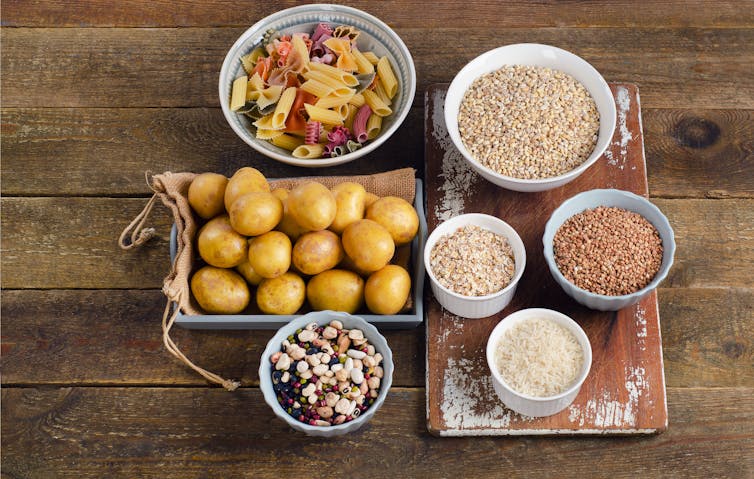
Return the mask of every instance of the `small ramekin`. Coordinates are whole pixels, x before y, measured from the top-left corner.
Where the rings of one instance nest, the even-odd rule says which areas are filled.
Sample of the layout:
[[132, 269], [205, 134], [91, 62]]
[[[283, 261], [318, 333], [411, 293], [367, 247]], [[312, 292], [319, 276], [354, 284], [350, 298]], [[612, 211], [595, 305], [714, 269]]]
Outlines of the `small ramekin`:
[[[499, 397], [508, 408], [522, 415], [533, 417], [541, 417], [553, 415], [561, 411], [570, 405], [578, 394], [590, 370], [592, 361], [592, 350], [588, 337], [580, 326], [568, 316], [554, 310], [538, 308], [531, 308], [518, 311], [507, 316], [497, 324], [489, 336], [486, 348], [486, 358], [492, 377], [492, 383], [495, 391]], [[573, 333], [583, 350], [584, 358], [581, 370], [575, 382], [565, 391], [557, 395], [546, 397], [534, 397], [517, 392], [508, 385], [497, 370], [495, 358], [495, 350], [498, 342], [505, 332], [520, 323], [535, 318], [544, 318], [555, 322], [563, 326]]]
[[[512, 300], [518, 283], [523, 274], [526, 262], [526, 252], [523, 242], [517, 232], [507, 223], [497, 217], [478, 213], [472, 213], [456, 216], [446, 221], [437, 226], [427, 239], [424, 252], [424, 258], [425, 268], [429, 277], [432, 290], [439, 303], [446, 309], [455, 315], [467, 318], [481, 318], [491, 316], [503, 310]], [[507, 238], [514, 254], [515, 270], [514, 275], [509, 285], [495, 293], [483, 296], [465, 296], [448, 289], [440, 283], [432, 270], [430, 262], [431, 252], [435, 245], [443, 236], [451, 234], [460, 228], [468, 225], [477, 225]]]

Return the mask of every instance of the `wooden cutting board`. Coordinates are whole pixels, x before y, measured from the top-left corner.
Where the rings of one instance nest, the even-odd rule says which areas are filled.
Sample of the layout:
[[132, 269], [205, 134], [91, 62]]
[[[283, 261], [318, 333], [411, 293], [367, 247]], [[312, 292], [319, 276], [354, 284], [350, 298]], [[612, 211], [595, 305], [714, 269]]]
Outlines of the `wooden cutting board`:
[[[448, 137], [443, 117], [443, 106], [447, 85], [432, 85], [425, 94], [425, 143], [427, 218], [430, 232], [443, 220], [462, 213], [479, 212], [497, 216], [512, 225], [524, 240], [527, 253], [526, 269], [511, 304], [498, 315], [481, 319], [463, 319], [444, 310], [434, 298], [430, 289], [426, 288], [427, 332], [427, 424], [430, 432], [439, 436], [549, 434], [644, 434], [660, 432], [667, 428], [667, 409], [657, 297], [655, 291], [637, 305], [617, 312], [598, 312], [581, 306], [567, 296], [552, 278], [544, 260], [541, 240], [545, 224], [552, 211], [565, 200], [582, 191], [597, 188], [616, 188], [647, 196], [648, 192], [638, 90], [634, 84], [610, 84], [619, 113], [612, 143], [601, 159], [578, 178], [565, 186], [541, 193], [518, 193], [499, 188], [476, 174], [465, 162]], [[505, 408], [494, 392], [485, 358], [486, 341], [493, 327], [508, 314], [528, 307], [544, 307], [560, 311], [576, 320], [587, 332], [593, 351], [592, 369], [573, 404], [560, 413], [544, 418], [524, 417]]]

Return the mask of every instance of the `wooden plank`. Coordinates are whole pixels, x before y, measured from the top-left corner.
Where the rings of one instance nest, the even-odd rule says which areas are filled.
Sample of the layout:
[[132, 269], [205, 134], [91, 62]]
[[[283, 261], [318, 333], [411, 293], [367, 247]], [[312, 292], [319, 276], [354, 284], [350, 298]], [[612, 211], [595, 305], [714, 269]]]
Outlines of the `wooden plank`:
[[330, 442], [293, 432], [273, 416], [257, 389], [244, 389], [229, 393], [221, 389], [193, 388], [65, 388], [2, 388], [2, 459], [4, 476], [29, 478], [150, 477], [189, 479], [211, 477], [275, 477], [300, 476], [303, 467], [312, 471], [337, 469], [341, 474], [380, 478], [397, 477], [482, 477], [490, 474], [521, 477], [545, 477], [557, 472], [559, 478], [593, 477], [596, 469], [600, 476], [627, 479], [662, 473], [665, 477], [702, 478], [749, 478], [754, 468], [754, 388], [669, 389], [671, 426], [665, 434], [643, 438], [535, 438], [523, 440], [492, 438], [439, 439], [427, 436], [423, 421], [424, 395], [421, 390], [392, 388], [382, 409], [363, 430]]
[[[383, 1], [377, 9], [373, 1], [353, 0], [347, 4], [378, 16], [391, 26], [405, 28], [415, 26], [418, 18], [422, 18], [422, 25], [432, 28], [453, 24], [459, 27], [476, 28], [483, 17], [485, 24], [500, 28], [592, 26], [599, 27], [688, 27], [693, 26], [716, 27], [748, 26], [754, 23], [754, 4], [748, 0], [740, 2], [733, 1], [713, 2], [698, 0], [684, 2], [672, 1], [654, 2], [650, 8], [638, 8], [634, 1], [581, 0], [565, 3], [552, 1], [537, 2], [535, 9], [529, 1], [517, 0], [506, 2], [503, 8], [498, 9], [495, 2], [466, 3], [461, 9], [454, 0], [437, 1], [432, 3], [432, 16], [428, 17], [422, 3], [399, 0]], [[3, 26], [65, 27], [102, 26], [172, 27], [177, 26], [247, 26], [276, 11], [297, 5], [298, 1], [284, 0], [273, 3], [252, 3], [239, 10], [237, 3], [227, 0], [203, 1], [188, 8], [183, 4], [165, 0], [147, 2], [130, 0], [113, 3], [105, 0], [82, 1], [6, 0], [3, 6]]]
[[[399, 130], [379, 150], [361, 160], [325, 169], [305, 169], [288, 166], [266, 158], [242, 142], [227, 125], [219, 108], [113, 109], [89, 108], [2, 108], [3, 170], [7, 172], [1, 185], [3, 195], [46, 196], [68, 195], [117, 196], [149, 194], [149, 190], [143, 177], [144, 171], [215, 171], [228, 175], [242, 166], [253, 165], [271, 177], [329, 174], [342, 175], [383, 171], [403, 166], [413, 166], [423, 178], [423, 109], [415, 106]], [[725, 197], [754, 197], [754, 175], [747, 174], [753, 151], [747, 145], [754, 144], [754, 115], [751, 110], [690, 110], [646, 108], [642, 111], [650, 195], [665, 197]], [[94, 176], [103, 181], [91, 181]], [[56, 168], [49, 168], [52, 160]]]
[[754, 112], [750, 110], [693, 110], [645, 109], [642, 111], [649, 179], [650, 194], [654, 196], [673, 197], [707, 197], [712, 198], [751, 197], [754, 192], [754, 176], [750, 171], [754, 155]]
[[[2, 267], [2, 287], [12, 289], [95, 288], [161, 288], [163, 279], [169, 270], [169, 237], [172, 220], [168, 209], [160, 205], [152, 212], [148, 224], [156, 228], [157, 234], [147, 245], [135, 251], [123, 252], [117, 247], [117, 239], [124, 227], [139, 213], [146, 203], [147, 198], [92, 198], [70, 197], [49, 198], [25, 197], [5, 197], [0, 200], [3, 241], [0, 263]], [[663, 285], [667, 287], [751, 287], [750, 265], [754, 260], [754, 200], [746, 199], [705, 200], [687, 199], [652, 199], [667, 216], [675, 230], [678, 249], [675, 264]]]
[[[164, 307], [164, 297], [159, 290], [16, 290], [2, 292], [3, 335], [0, 344], [0, 364], [3, 385], [73, 384], [86, 385], [123, 385], [136, 384], [201, 386], [206, 382], [171, 357], [163, 348], [159, 323]], [[749, 334], [754, 308], [754, 289], [663, 288], [659, 290], [661, 323], [666, 380], [669, 387], [754, 387], [754, 371], [751, 367], [754, 350]], [[171, 335], [190, 359], [226, 377], [239, 378], [244, 386], [257, 385], [258, 358], [272, 334], [270, 331], [192, 332], [177, 328]], [[384, 332], [396, 358], [395, 385], [419, 387], [424, 385], [424, 328]]]
[[[5, 107], [217, 107], [217, 75], [228, 48], [244, 30], [237, 28], [180, 28], [176, 29], [88, 28], [20, 28], [4, 30], [4, 52], [1, 63]], [[409, 27], [397, 29], [411, 51], [419, 74], [417, 104], [421, 104], [423, 91], [431, 84], [450, 81], [456, 72], [476, 55], [495, 47], [511, 43], [536, 42], [555, 45], [573, 51], [588, 60], [610, 81], [628, 81], [641, 84], [645, 108], [754, 108], [754, 78], [750, 73], [754, 68], [754, 29], [560, 28], [541, 28], [501, 29], [493, 27], [451, 28], [445, 26], [432, 29]], [[461, 38], [466, 41], [448, 43], [447, 38]], [[56, 68], [45, 68], [53, 57]], [[437, 49], [439, 43], [448, 48]]]
[[[526, 247], [526, 273], [521, 279], [512, 302], [502, 311], [487, 318], [468, 320], [454, 315], [442, 308], [432, 295], [427, 294], [427, 415], [430, 432], [443, 436], [544, 434], [651, 433], [666, 430], [667, 420], [662, 350], [656, 291], [635, 305], [616, 312], [594, 311], [579, 305], [566, 295], [553, 279], [545, 263], [541, 247], [544, 227], [551, 213], [563, 200], [583, 191], [596, 188], [617, 188], [646, 196], [647, 186], [638, 92], [634, 84], [609, 84], [616, 102], [618, 128], [602, 158], [575, 180], [557, 189], [536, 193], [519, 193], [502, 189], [478, 176], [449, 141], [442, 113], [442, 104], [447, 90], [445, 85], [431, 86], [426, 95], [425, 137], [427, 186], [427, 222], [430, 230], [447, 219], [467, 212], [481, 212], [503, 219], [515, 229]], [[536, 418], [524, 417], [498, 404], [480, 399], [495, 395], [484, 353], [490, 333], [500, 320], [515, 311], [532, 307], [544, 307], [562, 312], [579, 323], [591, 342], [593, 359], [590, 372], [572, 404], [557, 414]]]
[[421, 130], [423, 108], [412, 108], [402, 127], [378, 150], [356, 161], [328, 168], [305, 168], [289, 166], [265, 157], [251, 148], [236, 135], [225, 120], [219, 108], [112, 109], [36, 108], [34, 109], [2, 109], [3, 161], [2, 195], [54, 195], [116, 196], [152, 194], [143, 178], [146, 170], [158, 173], [165, 171], [212, 171], [230, 175], [243, 166], [252, 165], [271, 178], [301, 176], [370, 174], [408, 166], [417, 169], [419, 178], [423, 176], [423, 143]]

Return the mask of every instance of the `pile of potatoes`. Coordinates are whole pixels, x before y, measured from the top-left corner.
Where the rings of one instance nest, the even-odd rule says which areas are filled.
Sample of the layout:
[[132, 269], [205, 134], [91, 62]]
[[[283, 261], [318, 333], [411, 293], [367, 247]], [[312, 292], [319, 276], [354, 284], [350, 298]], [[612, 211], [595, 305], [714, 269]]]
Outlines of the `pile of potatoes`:
[[237, 314], [249, 308], [254, 288], [256, 308], [264, 314], [296, 314], [307, 300], [313, 310], [333, 310], [355, 313], [365, 305], [371, 313], [388, 315], [400, 312], [406, 304], [412, 284], [407, 269], [410, 252], [410, 243], [418, 232], [419, 220], [414, 207], [402, 198], [390, 196], [380, 198], [366, 191], [362, 185], [351, 182], [340, 183], [331, 189], [315, 181], [304, 182], [291, 190], [271, 188], [263, 174], [251, 167], [240, 168], [230, 179], [217, 173], [202, 173], [194, 179], [188, 190], [188, 200], [195, 213], [206, 221], [197, 234], [196, 245], [199, 256], [207, 263], [192, 275], [191, 288], [194, 299], [209, 314]]

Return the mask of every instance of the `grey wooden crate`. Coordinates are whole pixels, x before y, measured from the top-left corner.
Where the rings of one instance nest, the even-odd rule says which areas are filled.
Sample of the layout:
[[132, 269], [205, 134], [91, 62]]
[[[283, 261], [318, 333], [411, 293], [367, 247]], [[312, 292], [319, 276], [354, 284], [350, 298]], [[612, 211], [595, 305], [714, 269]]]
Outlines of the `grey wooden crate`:
[[[419, 231], [411, 246], [412, 251], [411, 256], [413, 268], [412, 288], [413, 298], [413, 311], [405, 314], [389, 315], [356, 314], [381, 329], [408, 329], [416, 327], [424, 321], [423, 293], [425, 272], [423, 258], [424, 245], [427, 237], [427, 226], [424, 208], [425, 201], [422, 180], [416, 178], [416, 192], [414, 205], [419, 217]], [[174, 324], [189, 329], [224, 330], [255, 329], [263, 330], [270, 329], [276, 329], [302, 315], [187, 315], [180, 312]], [[170, 240], [170, 248], [171, 262], [175, 258], [177, 243], [177, 229], [173, 224]]]

